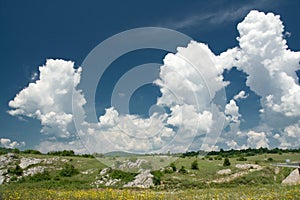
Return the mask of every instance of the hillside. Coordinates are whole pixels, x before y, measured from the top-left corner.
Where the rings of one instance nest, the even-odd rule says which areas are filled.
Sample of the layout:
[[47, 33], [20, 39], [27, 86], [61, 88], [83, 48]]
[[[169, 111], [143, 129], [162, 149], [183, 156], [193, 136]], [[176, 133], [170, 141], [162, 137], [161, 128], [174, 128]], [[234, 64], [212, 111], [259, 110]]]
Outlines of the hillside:
[[[107, 188], [113, 188], [116, 193], [119, 189], [123, 188], [134, 193], [139, 188], [151, 188], [144, 191], [152, 193], [158, 190], [167, 193], [171, 191], [176, 191], [183, 192], [187, 190], [191, 190], [206, 192], [210, 190], [216, 191], [221, 190], [229, 190], [228, 193], [244, 186], [250, 190], [256, 188], [265, 188], [266, 191], [272, 190], [276, 196], [281, 192], [285, 193], [291, 191], [300, 186], [284, 186], [280, 183], [295, 169], [274, 166], [271, 164], [278, 163], [283, 163], [288, 159], [292, 161], [299, 161], [300, 157], [300, 153], [266, 153], [249, 156], [233, 155], [230, 157], [225, 157], [218, 155], [195, 156], [169, 155], [134, 156], [116, 157], [110, 156], [100, 158], [112, 163], [111, 167], [106, 166], [96, 159], [88, 156], [65, 156], [21, 153], [11, 153], [0, 155], [0, 188], [3, 193], [2, 196], [12, 195], [16, 191], [52, 190], [73, 191], [89, 190], [95, 188], [102, 188], [101, 191]], [[226, 158], [229, 162], [227, 166], [224, 166]], [[292, 195], [300, 195], [298, 192], [292, 192]], [[271, 188], [277, 188], [276, 192]]]

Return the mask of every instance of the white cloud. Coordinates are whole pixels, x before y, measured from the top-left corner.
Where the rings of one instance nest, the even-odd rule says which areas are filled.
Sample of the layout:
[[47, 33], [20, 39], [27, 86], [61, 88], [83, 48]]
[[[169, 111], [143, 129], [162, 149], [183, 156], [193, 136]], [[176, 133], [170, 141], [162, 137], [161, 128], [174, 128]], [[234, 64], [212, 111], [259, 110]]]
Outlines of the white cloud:
[[265, 133], [263, 132], [261, 132], [249, 131], [247, 134], [248, 137], [247, 142], [248, 147], [253, 148], [258, 148], [262, 147], [269, 148], [269, 140], [267, 138]]
[[231, 121], [235, 123], [239, 123], [240, 122], [239, 118], [242, 116], [239, 114], [239, 108], [236, 104], [236, 103], [232, 98], [228, 104], [226, 104], [225, 108], [225, 112], [224, 112], [228, 117], [229, 121]]
[[0, 138], [0, 146], [7, 148], [17, 148], [25, 146], [26, 143], [23, 141], [19, 142], [10, 140], [11, 139], [5, 138]]
[[35, 148], [40, 151], [40, 152], [45, 153], [52, 151], [71, 150], [75, 150], [73, 151], [77, 154], [83, 154], [92, 153], [94, 152], [88, 152], [86, 148], [77, 140], [73, 141], [65, 141], [65, 142], [53, 140], [45, 140], [38, 144]]
[[[86, 122], [83, 107], [85, 100], [82, 92], [75, 88], [80, 80], [81, 68], [76, 70], [72, 62], [60, 60], [47, 60], [46, 65], [39, 68], [40, 76], [38, 80], [22, 90], [8, 105], [13, 109], [7, 112], [14, 116], [25, 116], [37, 119], [41, 121], [43, 133], [54, 135], [60, 138], [74, 138], [73, 116], [72, 111], [72, 100], [74, 101], [74, 105], [81, 114], [81, 118], [77, 119], [78, 125], [78, 133], [82, 140], [89, 150], [98, 152], [115, 150], [138, 151], [142, 152], [176, 150], [185, 151], [195, 136], [206, 137], [199, 146], [203, 149], [214, 149], [219, 147], [215, 143], [223, 126], [224, 118], [230, 126], [230, 130], [222, 136], [222, 142], [231, 148], [258, 147], [271, 147], [269, 137], [280, 142], [281, 146], [293, 147], [298, 145], [290, 139], [299, 137], [299, 124], [294, 122], [300, 118], [300, 88], [295, 72], [299, 67], [300, 53], [289, 50], [283, 35], [284, 27], [279, 17], [271, 13], [266, 14], [258, 11], [251, 11], [237, 27], [240, 35], [238, 38], [239, 46], [228, 50], [217, 56], [213, 53], [206, 44], [191, 41], [186, 48], [180, 46], [175, 54], [168, 54], [165, 58], [160, 70], [159, 78], [155, 82], [160, 88], [162, 96], [157, 99], [157, 105], [169, 107], [170, 113], [154, 114], [145, 119], [135, 115], [122, 115], [114, 108], [107, 108], [105, 114], [99, 117], [99, 123]], [[227, 83], [223, 81], [223, 71], [234, 66], [248, 74], [246, 83], [252, 91], [261, 97], [261, 127], [268, 127], [258, 131], [257, 126], [252, 130], [240, 131], [239, 126], [242, 119], [236, 101], [247, 98], [248, 94], [242, 90], [227, 104], [215, 105], [214, 99]], [[54, 141], [45, 141], [38, 146], [42, 151], [54, 148], [81, 148], [80, 145]], [[285, 122], [278, 129], [275, 136], [270, 135], [270, 127], [278, 127], [281, 121]]]
[[[14, 116], [22, 115], [25, 116], [35, 118], [41, 121], [42, 127], [41, 132], [48, 134], [53, 134], [59, 137], [69, 137], [70, 133], [69, 131], [72, 120], [72, 100], [73, 90], [80, 81], [80, 76], [81, 68], [77, 69], [74, 69], [74, 63], [69, 61], [48, 59], [45, 66], [38, 67], [40, 74], [39, 79], [29, 85], [17, 94], [15, 98], [9, 102], [9, 106], [13, 109], [8, 111], [8, 113]], [[78, 91], [74, 94], [75, 98], [78, 98], [78, 102], [83, 104], [84, 102]]]
[[273, 111], [282, 113], [287, 116], [300, 116], [299, 106], [300, 106], [299, 95], [300, 87], [297, 83], [298, 80], [295, 72], [299, 67], [300, 52], [293, 52], [287, 48], [286, 41], [283, 36], [284, 27], [279, 17], [271, 13], [266, 14], [262, 12], [255, 11], [251, 11], [242, 22], [238, 24], [238, 29], [240, 36], [238, 39], [240, 47], [239, 53], [237, 57], [238, 60], [234, 64], [249, 75], [246, 82], [249, 87], [257, 94], [261, 96], [263, 100], [262, 104], [263, 108], [267, 107]]
[[[199, 9], [197, 13], [193, 14], [187, 13], [190, 15], [189, 16], [178, 19], [176, 21], [172, 20], [161, 26], [166, 27], [170, 27], [174, 29], [180, 29], [189, 27], [193, 27], [200, 26], [204, 24], [207, 26], [208, 24], [211, 25], [220, 25], [218, 24], [234, 21], [242, 17], [253, 8], [258, 8], [264, 5], [266, 3], [263, 1], [260, 1], [256, 2], [251, 2], [250, 4], [244, 3], [246, 4], [237, 4], [233, 7], [221, 6], [218, 8], [214, 4], [214, 11], [212, 12], [207, 9], [200, 10]], [[203, 5], [203, 7], [207, 8], [207, 5]]]
[[249, 95], [250, 94], [245, 94], [247, 93], [243, 90], [241, 90], [238, 94], [234, 96], [234, 100], [246, 99]]

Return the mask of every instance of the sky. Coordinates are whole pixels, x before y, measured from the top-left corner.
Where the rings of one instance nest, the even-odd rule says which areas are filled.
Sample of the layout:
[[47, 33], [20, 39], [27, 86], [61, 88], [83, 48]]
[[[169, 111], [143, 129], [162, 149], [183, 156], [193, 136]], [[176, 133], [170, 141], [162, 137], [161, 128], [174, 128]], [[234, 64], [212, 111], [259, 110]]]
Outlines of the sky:
[[[298, 24], [300, 1], [235, 1], [231, 0], [205, 1], [71, 1], [16, 1], [0, 0], [0, 53], [1, 74], [0, 85], [0, 146], [9, 148], [36, 149], [44, 152], [62, 149], [74, 149], [77, 153], [94, 152], [122, 151], [143, 153], [164, 152], [183, 152], [189, 150], [206, 150], [256, 148], [262, 147], [273, 148], [300, 148], [300, 29]], [[104, 63], [111, 58], [114, 58], [105, 69]], [[132, 49], [119, 54], [124, 46]], [[150, 43], [146, 48], [143, 42]]]

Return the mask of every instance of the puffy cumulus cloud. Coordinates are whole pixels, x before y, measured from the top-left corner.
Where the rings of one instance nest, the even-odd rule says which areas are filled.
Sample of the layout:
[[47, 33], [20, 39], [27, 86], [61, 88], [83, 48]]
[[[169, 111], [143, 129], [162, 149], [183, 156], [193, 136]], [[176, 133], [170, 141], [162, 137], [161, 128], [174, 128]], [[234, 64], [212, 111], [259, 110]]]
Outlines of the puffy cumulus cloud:
[[[14, 116], [22, 115], [40, 120], [43, 128], [42, 128], [41, 132], [49, 134], [54, 134], [60, 137], [69, 137], [70, 133], [69, 131], [72, 120], [72, 103], [73, 91], [77, 84], [79, 83], [80, 79], [81, 68], [74, 69], [74, 63], [70, 61], [48, 59], [44, 66], [39, 66], [39, 79], [29, 85], [18, 93], [14, 99], [9, 102], [9, 105], [12, 109], [7, 112]], [[75, 91], [74, 98], [79, 104], [83, 105], [85, 102], [79, 91]]]
[[168, 124], [179, 127], [183, 129], [186, 131], [193, 132], [201, 132], [208, 133], [212, 124], [212, 113], [208, 111], [204, 111], [201, 113], [196, 112], [196, 109], [191, 105], [177, 105], [171, 108], [171, 114], [167, 121]]
[[211, 106], [211, 101], [215, 96], [216, 92], [223, 89], [224, 85], [222, 73], [223, 69], [218, 68], [216, 57], [210, 50], [207, 45], [193, 41], [191, 41], [186, 48], [181, 47], [177, 48], [178, 52], [175, 54], [169, 53], [164, 59], [164, 65], [160, 69], [160, 78], [154, 82], [161, 87], [162, 96], [158, 100], [158, 105], [164, 105], [171, 106], [179, 104], [195, 105], [196, 110], [204, 110]]
[[[78, 127], [78, 133], [85, 146], [92, 151], [100, 151], [121, 150], [147, 152], [159, 150], [166, 152], [168, 150], [186, 151], [194, 137], [200, 138], [196, 142], [203, 142], [198, 149], [214, 149], [220, 146], [216, 141], [222, 131], [224, 119], [225, 125], [230, 124], [230, 130], [224, 130], [220, 141], [230, 148], [263, 147], [269, 147], [271, 139], [279, 141], [281, 146], [295, 146], [296, 142], [290, 141], [298, 134], [300, 110], [300, 88], [295, 71], [299, 69], [300, 53], [289, 50], [283, 34], [284, 27], [280, 17], [270, 13], [251, 11], [237, 27], [239, 34], [238, 40], [239, 46], [228, 50], [216, 56], [206, 44], [191, 41], [187, 47], [179, 47], [176, 54], [169, 53], [164, 59], [164, 63], [160, 68], [159, 78], [154, 83], [159, 86], [162, 94], [157, 100], [156, 105], [169, 108], [171, 113], [155, 113], [146, 119], [136, 115], [122, 115], [114, 108], [107, 108], [105, 114], [99, 117], [99, 123], [92, 123], [85, 121], [85, 114], [83, 106], [85, 102], [84, 96], [76, 87], [80, 80], [81, 68], [74, 69], [74, 63], [61, 60], [47, 60], [46, 65], [39, 68], [39, 79], [21, 91], [8, 105], [13, 109], [8, 112], [15, 116], [25, 116], [39, 119], [43, 126], [42, 133], [56, 133], [60, 138], [67, 137], [72, 137], [72, 120], [77, 120]], [[261, 118], [260, 126], [265, 129], [255, 127], [251, 130], [239, 130], [239, 126], [242, 119], [236, 101], [247, 98], [246, 92], [242, 90], [231, 99], [228, 104], [217, 103], [218, 95], [229, 82], [224, 82], [222, 75], [225, 69], [229, 70], [234, 66], [247, 74], [246, 85], [261, 98], [260, 102], [262, 107], [260, 114]], [[76, 111], [80, 112], [80, 118], [73, 119], [71, 100]], [[56, 142], [59, 147], [65, 147], [70, 144]], [[271, 132], [276, 132], [276, 136], [272, 136]], [[271, 127], [278, 130], [273, 131]], [[221, 99], [225, 97], [221, 95]]]
[[299, 69], [300, 52], [294, 52], [288, 49], [283, 33], [284, 27], [282, 22], [279, 16], [272, 13], [264, 14], [266, 13], [255, 11], [251, 11], [242, 22], [238, 24], [238, 30], [240, 35], [238, 38], [240, 48], [237, 52], [236, 57], [232, 64], [233, 64], [248, 74], [246, 83], [254, 92], [262, 97], [262, 105], [265, 111], [269, 110], [281, 113], [288, 117], [300, 117], [299, 105], [300, 106], [299, 95], [300, 87], [298, 84], [298, 79], [295, 71]]
[[242, 89], [239, 93], [234, 96], [234, 100], [246, 99], [249, 95], [250, 94], [245, 94], [247, 93], [243, 90]]
[[239, 118], [242, 116], [239, 114], [239, 108], [236, 103], [232, 98], [228, 104], [226, 104], [225, 109], [225, 114], [227, 115], [227, 119], [230, 121], [235, 122], [233, 123], [238, 123], [240, 122]]
[[249, 131], [247, 134], [248, 137], [247, 142], [248, 147], [253, 148], [261, 148], [259, 147], [269, 148], [269, 140], [267, 138], [266, 133], [262, 132]]
[[99, 117], [99, 118], [100, 123], [98, 124], [102, 127], [112, 127], [116, 126], [119, 114], [118, 115], [118, 111], [117, 111], [112, 107], [107, 109], [106, 110], [105, 115]]
[[[300, 116], [299, 110], [300, 104], [300, 87], [298, 83], [298, 78], [295, 71], [300, 69], [299, 63], [300, 59], [300, 52], [294, 52], [288, 48], [286, 40], [284, 38], [284, 26], [279, 16], [272, 13], [265, 13], [257, 11], [251, 11], [237, 27], [239, 34], [238, 41], [240, 45], [220, 54], [218, 58], [221, 64], [225, 69], [229, 69], [234, 66], [248, 75], [246, 81], [247, 86], [258, 95], [261, 97], [261, 104], [262, 108], [260, 111], [261, 121], [259, 126], [264, 128], [258, 135], [256, 132], [249, 132], [248, 136], [247, 145], [257, 146], [251, 141], [257, 141], [253, 138], [262, 138], [262, 144], [267, 147], [266, 142], [268, 137], [273, 137], [271, 133], [267, 135], [262, 132], [277, 132], [276, 138], [279, 142], [281, 147], [295, 147], [294, 143], [290, 142], [292, 135], [291, 126], [294, 127], [295, 121], [298, 121]], [[236, 100], [245, 98], [245, 93], [242, 91], [233, 98]]]
[[273, 137], [277, 140], [279, 141], [280, 145], [279, 147], [284, 149], [289, 148], [299, 148], [300, 138], [300, 120], [299, 122], [288, 126], [284, 128], [284, 130], [280, 133], [275, 134]]
[[0, 146], [7, 148], [19, 148], [25, 146], [25, 142], [23, 141], [19, 142], [15, 141], [10, 140], [12, 139], [4, 138], [0, 138]]

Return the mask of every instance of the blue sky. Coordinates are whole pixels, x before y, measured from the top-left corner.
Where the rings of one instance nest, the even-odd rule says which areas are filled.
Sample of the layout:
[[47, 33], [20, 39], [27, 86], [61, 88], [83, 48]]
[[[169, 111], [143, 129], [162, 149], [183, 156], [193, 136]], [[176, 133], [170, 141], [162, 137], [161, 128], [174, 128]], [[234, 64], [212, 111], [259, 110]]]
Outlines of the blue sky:
[[[162, 27], [177, 30], [189, 36], [198, 42], [208, 44], [209, 49], [216, 55], [239, 46], [237, 24], [241, 22], [251, 10], [257, 10], [265, 13], [271, 12], [279, 16], [284, 25], [284, 35], [289, 49], [295, 52], [299, 51], [300, 37], [300, 29], [298, 24], [300, 3], [296, 1], [201, 1], [144, 1], [107, 1], [103, 2], [97, 1], [84, 2], [80, 1], [24, 1], [11, 1], [1, 0], [0, 5], [0, 21], [1, 25], [0, 52], [1, 73], [0, 86], [1, 90], [0, 107], [0, 138], [5, 139], [0, 144], [13, 147], [28, 148], [35, 148], [45, 151], [57, 148], [71, 148], [62, 144], [75, 138], [61, 137], [46, 131], [40, 133], [43, 128], [40, 120], [20, 114], [12, 115], [7, 112], [12, 109], [8, 104], [12, 99], [30, 83], [34, 83], [39, 77], [39, 66], [45, 65], [47, 59], [61, 59], [74, 62], [74, 68], [78, 68], [93, 48], [106, 39], [120, 32], [139, 27]], [[261, 102], [263, 90], [253, 83], [256, 79], [251, 79], [253, 84], [246, 85], [247, 74], [240, 71], [243, 69], [255, 75], [249, 68], [237, 67], [240, 69], [233, 68], [223, 71], [224, 80], [232, 82], [225, 89], [227, 98], [226, 104], [239, 107], [239, 116], [238, 128], [230, 127], [231, 121], [225, 127], [225, 136], [219, 140], [224, 144], [215, 144], [216, 148], [233, 148], [252, 147], [253, 142], [265, 145], [267, 143], [269, 147], [298, 147], [290, 142], [300, 125], [299, 115], [285, 117], [288, 112], [275, 101], [273, 107], [279, 105], [277, 110], [270, 111], [264, 110], [265, 115], [261, 116], [263, 106]], [[110, 105], [111, 93], [118, 79], [127, 71], [140, 64], [154, 62], [163, 64], [163, 59], [166, 55], [167, 51], [146, 49], [129, 53], [116, 60], [105, 73], [98, 85], [95, 102], [97, 117], [103, 116]], [[157, 98], [163, 96], [158, 86], [148, 85], [136, 91], [130, 101], [130, 114], [136, 114], [143, 119], [149, 117], [149, 108], [156, 103]], [[245, 91], [246, 98], [236, 98], [233, 105], [229, 103], [241, 90]], [[235, 133], [241, 136], [239, 140], [232, 142]], [[269, 117], [273, 114], [284, 117], [276, 119]], [[196, 138], [192, 148], [198, 149]], [[49, 143], [49, 149], [41, 147]], [[270, 85], [269, 90], [276, 90]], [[269, 128], [277, 123], [276, 128]], [[287, 94], [281, 92], [281, 97]], [[232, 113], [226, 116], [233, 117]], [[277, 93], [274, 92], [274, 100]], [[272, 103], [271, 98], [268, 104]], [[256, 136], [261, 138], [256, 140]]]

